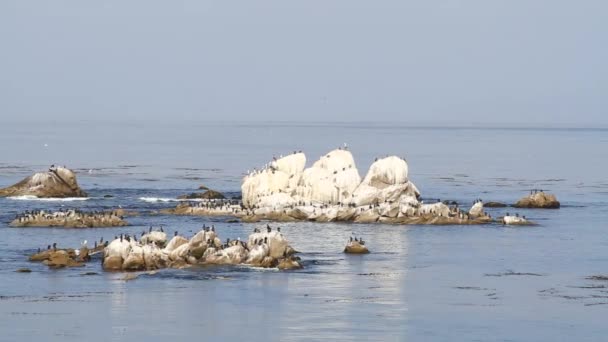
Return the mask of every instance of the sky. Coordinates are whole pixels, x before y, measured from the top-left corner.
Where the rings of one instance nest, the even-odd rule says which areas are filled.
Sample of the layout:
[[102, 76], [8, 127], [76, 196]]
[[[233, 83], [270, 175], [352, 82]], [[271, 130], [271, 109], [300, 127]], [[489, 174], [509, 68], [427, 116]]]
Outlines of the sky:
[[494, 124], [608, 126], [608, 1], [596, 1], [534, 0], [429, 0], [421, 1], [297, 0], [221, 1], [185, 0], [161, 1], [154, 0], [54, 1], [1, 0], [0, 4], [0, 117], [6, 121], [54, 120], [148, 121], [217, 121], [392, 122], [445, 125]]

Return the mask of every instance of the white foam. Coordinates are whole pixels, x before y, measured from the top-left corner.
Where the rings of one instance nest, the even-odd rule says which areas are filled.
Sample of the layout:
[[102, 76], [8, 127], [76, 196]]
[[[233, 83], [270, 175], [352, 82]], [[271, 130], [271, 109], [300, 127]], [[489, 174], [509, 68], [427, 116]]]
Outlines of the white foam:
[[163, 202], [185, 202], [183, 201], [190, 202], [204, 202], [209, 200], [203, 199], [182, 199], [170, 198], [150, 197], [140, 197], [139, 200], [146, 202], [154, 203]]
[[36, 201], [56, 201], [61, 202], [82, 201], [88, 200], [91, 198], [85, 197], [77, 197], [55, 198], [41, 198], [31, 195], [25, 195], [21, 196], [13, 196], [7, 197], [8, 199], [15, 200]]

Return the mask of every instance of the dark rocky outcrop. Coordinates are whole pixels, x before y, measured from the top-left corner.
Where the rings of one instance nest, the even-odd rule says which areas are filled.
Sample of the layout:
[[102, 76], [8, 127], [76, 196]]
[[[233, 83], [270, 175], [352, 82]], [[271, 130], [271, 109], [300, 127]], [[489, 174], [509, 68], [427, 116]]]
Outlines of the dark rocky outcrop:
[[484, 202], [484, 207], [493, 208], [501, 208], [508, 207], [508, 205], [500, 202], [486, 202], [485, 204]]
[[214, 199], [224, 199], [225, 197], [223, 194], [217, 191], [213, 190], [207, 190], [207, 191], [200, 193], [192, 193], [184, 195], [179, 196], [178, 199], [205, 199], [209, 200]]

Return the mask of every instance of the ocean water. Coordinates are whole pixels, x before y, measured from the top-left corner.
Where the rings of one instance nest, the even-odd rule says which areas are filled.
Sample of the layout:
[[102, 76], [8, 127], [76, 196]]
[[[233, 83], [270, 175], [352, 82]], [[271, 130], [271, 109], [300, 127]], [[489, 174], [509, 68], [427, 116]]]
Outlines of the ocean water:
[[[9, 123], [0, 126], [0, 186], [7, 186], [54, 163], [78, 170], [78, 182], [92, 197], [83, 201], [47, 201], [0, 198], [0, 341], [44, 340], [59, 341], [163, 341], [175, 339], [274, 341], [346, 340], [419, 341], [604, 341], [607, 330], [604, 317], [608, 312], [608, 281], [593, 277], [608, 274], [608, 179], [606, 172], [608, 152], [608, 129], [474, 127], [416, 127], [405, 124], [335, 123], [183, 123], [159, 124], [140, 122], [52, 122], [23, 124]], [[201, 267], [184, 270], [165, 270], [126, 282], [121, 273], [103, 273], [98, 260], [80, 268], [51, 270], [40, 264], [27, 262], [27, 255], [56, 241], [61, 246], [77, 246], [84, 240], [107, 239], [122, 232], [137, 233], [151, 225], [164, 225], [166, 230], [190, 236], [204, 224], [214, 224], [221, 238], [244, 238], [259, 224], [227, 223], [225, 218], [214, 218], [153, 215], [154, 210], [176, 206], [172, 198], [195, 190], [201, 184], [237, 196], [243, 172], [268, 162], [273, 157], [303, 149], [310, 164], [322, 154], [347, 142], [362, 177], [375, 157], [393, 153], [408, 159], [411, 180], [420, 188], [424, 198], [454, 200], [467, 208], [475, 198], [512, 203], [536, 187], [555, 193], [563, 204], [560, 210], [487, 209], [494, 216], [515, 211], [538, 223], [535, 227], [515, 228], [496, 225], [438, 227], [300, 222], [279, 224], [305, 263], [302, 270], [287, 272], [239, 267]], [[93, 229], [8, 228], [8, 222], [18, 213], [28, 209], [53, 209], [66, 208], [107, 209], [119, 206], [141, 212], [141, 216], [129, 217], [130, 227]], [[372, 253], [364, 256], [347, 256], [341, 252], [351, 233], [364, 237]], [[31, 268], [32, 273], [15, 273], [21, 267]]]

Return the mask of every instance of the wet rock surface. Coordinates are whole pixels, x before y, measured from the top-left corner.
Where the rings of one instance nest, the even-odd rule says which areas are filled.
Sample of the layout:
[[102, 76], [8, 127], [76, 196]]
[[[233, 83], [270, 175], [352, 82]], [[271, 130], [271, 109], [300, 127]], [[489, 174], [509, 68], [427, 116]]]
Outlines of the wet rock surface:
[[9, 187], [0, 189], [0, 197], [13, 196], [34, 196], [42, 198], [86, 197], [88, 196], [79, 186], [76, 179], [76, 174], [71, 170], [64, 167], [56, 167], [52, 165], [47, 172], [36, 173]]
[[525, 208], [548, 209], [556, 209], [560, 208], [561, 204], [557, 199], [555, 195], [546, 193], [542, 191], [538, 191], [540, 192], [535, 192], [519, 200], [513, 207], [520, 208]]

